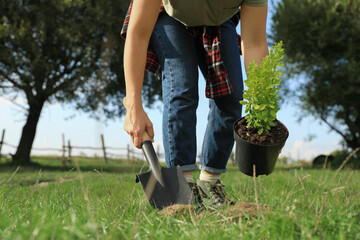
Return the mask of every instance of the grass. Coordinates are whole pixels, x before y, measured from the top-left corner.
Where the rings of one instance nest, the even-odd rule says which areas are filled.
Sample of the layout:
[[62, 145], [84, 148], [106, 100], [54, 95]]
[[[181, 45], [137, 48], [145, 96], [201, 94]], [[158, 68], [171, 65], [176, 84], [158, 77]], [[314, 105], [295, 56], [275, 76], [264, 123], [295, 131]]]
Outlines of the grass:
[[77, 159], [78, 165], [74, 164], [63, 167], [59, 161], [53, 159], [34, 157], [35, 166], [19, 168], [0, 162], [0, 239], [171, 239], [234, 239], [238, 238], [249, 239], [360, 239], [360, 176], [358, 171], [344, 170], [339, 172], [328, 170], [278, 168], [270, 176], [261, 176], [255, 179], [242, 174], [233, 166], [228, 166], [228, 172], [221, 177], [229, 197], [237, 202], [255, 202], [269, 206], [269, 211], [266, 215], [261, 210], [256, 214], [246, 214], [240, 217], [230, 217], [226, 215], [224, 210], [215, 212], [200, 212], [193, 211], [189, 214], [180, 214], [169, 217], [164, 216], [149, 206], [140, 184], [135, 184], [135, 176], [145, 165], [142, 161], [126, 162], [111, 161], [107, 164], [89, 159]]

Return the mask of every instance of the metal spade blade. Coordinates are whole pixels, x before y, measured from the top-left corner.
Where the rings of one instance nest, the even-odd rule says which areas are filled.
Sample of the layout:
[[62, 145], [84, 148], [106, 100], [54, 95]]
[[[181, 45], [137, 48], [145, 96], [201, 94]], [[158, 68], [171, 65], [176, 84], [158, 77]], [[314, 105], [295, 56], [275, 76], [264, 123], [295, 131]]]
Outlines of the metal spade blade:
[[148, 161], [150, 168], [148, 172], [141, 174], [136, 175], [136, 182], [140, 182], [147, 197], [151, 206], [154, 208], [161, 209], [168, 206], [175, 204], [191, 204], [193, 197], [187, 182], [183, 175], [181, 168], [179, 166], [171, 168], [164, 168], [160, 166], [159, 162], [153, 147], [151, 141], [146, 141], [142, 143], [142, 149], [147, 161]]

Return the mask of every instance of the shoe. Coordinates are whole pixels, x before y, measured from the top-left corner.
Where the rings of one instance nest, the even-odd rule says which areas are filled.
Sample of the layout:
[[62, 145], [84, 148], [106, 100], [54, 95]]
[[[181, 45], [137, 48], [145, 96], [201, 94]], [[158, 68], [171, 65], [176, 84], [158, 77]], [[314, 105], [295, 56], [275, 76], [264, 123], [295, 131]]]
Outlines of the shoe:
[[205, 206], [203, 207], [213, 210], [219, 209], [229, 205], [234, 205], [234, 202], [232, 201], [226, 196], [223, 188], [226, 187], [220, 182], [222, 181], [218, 180], [213, 184], [209, 181], [206, 181], [198, 180], [197, 183], [198, 190], [201, 197], [202, 204]]
[[193, 203], [198, 206], [199, 210], [200, 209], [204, 207], [202, 200], [202, 196], [201, 196], [199, 188], [197, 184], [193, 182], [188, 182], [191, 192], [192, 190], [193, 198]]

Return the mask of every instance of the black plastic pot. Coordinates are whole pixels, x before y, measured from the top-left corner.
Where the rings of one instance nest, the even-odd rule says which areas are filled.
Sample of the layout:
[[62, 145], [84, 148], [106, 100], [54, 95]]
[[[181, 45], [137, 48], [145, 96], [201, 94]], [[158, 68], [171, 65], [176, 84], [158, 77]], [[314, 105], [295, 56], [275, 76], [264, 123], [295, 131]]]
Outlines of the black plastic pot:
[[[255, 164], [256, 176], [263, 175], [268, 175], [273, 172], [276, 163], [281, 150], [285, 144], [286, 138], [283, 142], [276, 145], [259, 145], [248, 142], [240, 137], [237, 133], [235, 129], [236, 123], [242, 119], [235, 122], [233, 128], [234, 132], [234, 136], [236, 143], [235, 159], [238, 165], [239, 170], [243, 173], [250, 176], [254, 175], [253, 171], [254, 171], [253, 165]], [[284, 126], [287, 132], [286, 127], [280, 122]]]

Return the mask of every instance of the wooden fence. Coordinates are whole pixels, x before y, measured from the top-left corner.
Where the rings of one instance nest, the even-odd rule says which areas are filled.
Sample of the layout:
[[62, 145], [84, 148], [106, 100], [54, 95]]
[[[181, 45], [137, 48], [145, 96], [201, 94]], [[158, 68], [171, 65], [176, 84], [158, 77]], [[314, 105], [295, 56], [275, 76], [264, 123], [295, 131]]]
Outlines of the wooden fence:
[[[70, 138], [66, 142], [64, 133], [62, 135], [62, 146], [59, 148], [46, 148], [32, 147], [32, 150], [39, 151], [52, 151], [57, 152], [57, 155], [61, 155], [61, 158], [64, 164], [67, 161], [72, 161], [73, 153], [74, 150], [86, 150], [99, 151], [102, 153], [102, 157], [105, 163], [110, 159], [125, 159], [130, 160], [139, 159], [143, 159], [143, 155], [141, 151], [135, 150], [129, 143], [125, 148], [117, 147], [111, 147], [105, 145], [105, 139], [103, 134], [100, 135], [101, 146], [97, 147], [87, 146], [80, 146], [72, 145]], [[16, 150], [17, 146], [8, 143], [4, 141], [5, 137], [5, 128], [2, 132], [0, 144], [0, 157], [8, 157], [10, 154], [3, 154], [2, 149], [3, 145]], [[157, 155], [159, 159], [163, 158], [164, 154], [159, 152], [159, 149], [156, 149]]]

